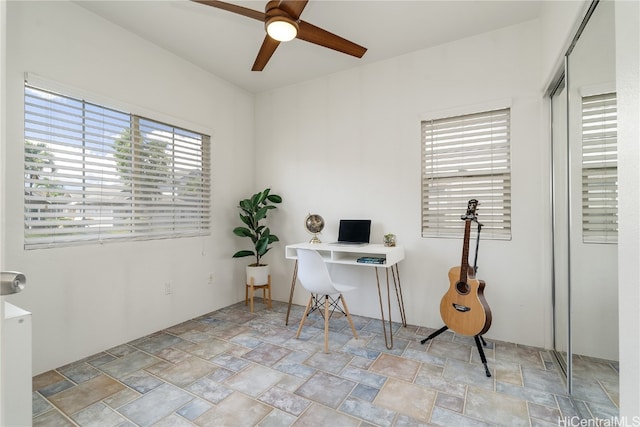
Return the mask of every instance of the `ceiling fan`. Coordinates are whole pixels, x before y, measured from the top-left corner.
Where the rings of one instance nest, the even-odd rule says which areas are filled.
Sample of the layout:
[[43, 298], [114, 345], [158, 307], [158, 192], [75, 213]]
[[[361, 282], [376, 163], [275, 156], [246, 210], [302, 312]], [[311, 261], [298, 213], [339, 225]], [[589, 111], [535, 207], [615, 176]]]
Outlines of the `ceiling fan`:
[[307, 4], [308, 0], [271, 0], [266, 4], [265, 13], [233, 4], [215, 0], [191, 0], [198, 3], [232, 12], [264, 22], [267, 33], [253, 65], [252, 71], [262, 71], [280, 43], [296, 38], [360, 58], [364, 55], [367, 49], [359, 45], [311, 24], [299, 19], [300, 15]]

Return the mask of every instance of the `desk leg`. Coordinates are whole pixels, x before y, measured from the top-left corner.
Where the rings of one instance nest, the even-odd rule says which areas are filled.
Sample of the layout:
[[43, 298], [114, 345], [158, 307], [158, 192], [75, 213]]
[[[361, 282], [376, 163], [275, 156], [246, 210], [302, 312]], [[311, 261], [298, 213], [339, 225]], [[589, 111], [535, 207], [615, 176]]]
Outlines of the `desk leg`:
[[289, 317], [291, 308], [294, 291], [297, 278], [298, 262], [298, 260], [295, 261], [294, 269], [291, 286], [287, 312], [285, 322], [285, 326], [289, 325], [288, 324]]
[[[389, 278], [389, 269], [385, 267], [386, 276], [387, 296], [387, 300], [389, 319], [389, 333], [387, 336], [384, 314], [383, 301], [378, 272], [378, 267], [375, 267], [376, 279], [378, 290], [380, 307], [381, 311], [381, 316], [386, 348], [391, 350], [393, 347], [393, 328], [391, 314], [391, 300]], [[402, 324], [405, 328], [407, 326], [406, 317], [399, 273], [398, 265], [396, 263], [391, 269], [393, 281], [400, 312]]]
[[391, 314], [390, 290], [389, 281], [388, 269], [385, 268], [386, 275], [387, 295], [388, 308], [389, 318], [389, 335], [387, 335], [384, 314], [383, 301], [378, 271], [378, 267], [375, 267], [376, 280], [378, 289], [380, 307], [381, 311], [381, 316], [386, 349], [393, 349], [393, 334]]
[[391, 267], [395, 289], [401, 317], [402, 324], [405, 328], [407, 325], [405, 310], [402, 291], [401, 286], [398, 263]]

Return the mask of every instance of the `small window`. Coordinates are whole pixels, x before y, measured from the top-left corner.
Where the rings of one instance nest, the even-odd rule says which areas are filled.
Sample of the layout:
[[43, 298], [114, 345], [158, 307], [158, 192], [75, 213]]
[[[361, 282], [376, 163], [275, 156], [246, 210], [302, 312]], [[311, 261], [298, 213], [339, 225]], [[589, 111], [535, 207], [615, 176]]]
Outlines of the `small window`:
[[469, 199], [478, 199], [478, 219], [483, 224], [482, 237], [507, 240], [511, 238], [511, 191], [510, 168], [510, 109], [503, 109], [440, 119], [422, 121], [422, 237], [461, 237], [465, 224], [460, 218], [465, 214]]
[[31, 86], [25, 83], [25, 173], [24, 186], [25, 248], [29, 249], [94, 242], [118, 240], [174, 238], [210, 234], [210, 145], [209, 136]]
[[582, 217], [583, 241], [587, 243], [617, 243], [618, 231], [618, 190], [617, 167], [617, 105], [615, 93], [582, 97]]

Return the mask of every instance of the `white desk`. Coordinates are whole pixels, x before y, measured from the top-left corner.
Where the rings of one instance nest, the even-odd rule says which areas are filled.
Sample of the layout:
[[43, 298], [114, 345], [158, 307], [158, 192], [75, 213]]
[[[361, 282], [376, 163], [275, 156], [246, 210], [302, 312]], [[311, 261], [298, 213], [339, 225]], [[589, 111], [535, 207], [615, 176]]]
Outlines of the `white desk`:
[[[349, 265], [368, 268], [374, 267], [378, 291], [385, 344], [388, 349], [393, 348], [393, 339], [391, 313], [391, 301], [389, 271], [391, 271], [403, 327], [407, 325], [402, 294], [398, 265], [405, 257], [403, 246], [387, 247], [381, 244], [371, 244], [359, 246], [318, 243], [299, 243], [285, 246], [285, 259], [296, 260], [292, 280], [288, 308], [285, 322], [287, 326], [297, 277], [297, 248], [317, 250], [326, 263]], [[378, 269], [385, 269], [386, 277], [388, 321], [389, 325], [389, 335], [387, 336], [382, 294]], [[385, 258], [385, 263], [379, 264], [358, 262], [357, 258], [366, 257]]]

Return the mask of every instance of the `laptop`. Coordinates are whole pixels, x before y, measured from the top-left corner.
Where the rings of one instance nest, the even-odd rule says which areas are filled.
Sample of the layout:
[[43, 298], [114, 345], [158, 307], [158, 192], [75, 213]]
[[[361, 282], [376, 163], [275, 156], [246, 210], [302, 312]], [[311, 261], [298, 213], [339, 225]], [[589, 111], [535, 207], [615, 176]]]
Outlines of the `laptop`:
[[344, 245], [364, 245], [369, 244], [370, 236], [371, 220], [348, 220], [342, 219], [339, 224], [338, 241], [331, 244]]

